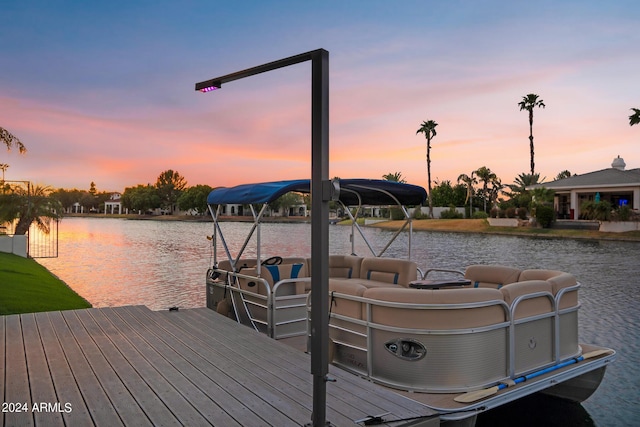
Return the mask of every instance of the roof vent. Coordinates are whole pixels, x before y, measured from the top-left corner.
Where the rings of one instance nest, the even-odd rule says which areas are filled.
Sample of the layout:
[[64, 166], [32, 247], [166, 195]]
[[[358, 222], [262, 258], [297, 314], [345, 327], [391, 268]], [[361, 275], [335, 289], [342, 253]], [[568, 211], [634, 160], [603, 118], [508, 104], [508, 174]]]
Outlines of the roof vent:
[[620, 170], [624, 170], [626, 165], [623, 159], [618, 155], [618, 157], [614, 159], [611, 165], [613, 169], [614, 168]]

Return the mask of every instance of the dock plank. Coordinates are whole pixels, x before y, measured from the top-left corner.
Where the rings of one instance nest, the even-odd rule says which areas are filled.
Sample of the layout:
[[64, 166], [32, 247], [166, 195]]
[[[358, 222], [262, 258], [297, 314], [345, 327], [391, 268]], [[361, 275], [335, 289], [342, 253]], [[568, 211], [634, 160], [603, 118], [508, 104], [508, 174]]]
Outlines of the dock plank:
[[[49, 317], [79, 389], [88, 408], [93, 422], [97, 427], [124, 426], [127, 420], [132, 421], [137, 419], [141, 420], [146, 417], [141, 411], [134, 409], [138, 406], [130, 405], [129, 409], [126, 406], [128, 402], [124, 402], [117, 406], [118, 400], [112, 400], [103, 386], [77, 341], [72, 329], [67, 323], [66, 319], [61, 312], [50, 312]], [[118, 407], [122, 408], [122, 415], [118, 411]], [[126, 389], [120, 391], [126, 394]]]
[[[329, 366], [329, 375], [338, 381], [328, 384], [329, 400], [334, 393], [340, 397], [339, 403], [348, 403], [364, 413], [363, 417], [369, 414], [387, 412], [400, 417], [425, 415], [423, 407], [416, 407], [415, 402], [395, 393], [391, 393], [382, 400], [376, 398], [376, 393], [380, 387], [368, 381], [351, 381], [355, 376], [333, 366]], [[307, 382], [310, 375], [309, 360], [306, 365], [292, 362], [291, 356], [297, 356], [298, 352], [286, 346], [279, 346], [273, 350], [275, 365], [284, 369], [285, 373], [278, 372], [277, 375], [285, 375], [289, 378], [293, 376]], [[188, 321], [196, 328], [210, 329], [212, 323], [225, 335], [231, 332], [235, 324], [220, 321], [214, 312], [213, 316], [210, 309], [191, 309], [188, 314]], [[236, 345], [248, 352], [254, 346], [249, 340], [244, 340]], [[401, 413], [393, 413], [400, 409]], [[269, 339], [262, 335], [262, 339]], [[369, 395], [373, 399], [368, 399]]]
[[[221, 425], [230, 426], [259, 426], [264, 424], [264, 420], [242, 407], [242, 402], [236, 398], [223, 387], [206, 375], [198, 365], [199, 360], [191, 361], [174, 348], [171, 341], [164, 342], [159, 337], [164, 336], [169, 332], [164, 329], [158, 328], [152, 331], [147, 328], [144, 334], [140, 333], [129, 335], [126, 331], [141, 331], [146, 317], [141, 317], [128, 307], [116, 309], [104, 309], [119, 317], [121, 323], [127, 326], [118, 326], [143, 353], [157, 365], [165, 376], [171, 377], [172, 382], [184, 383], [179, 386], [188, 397], [200, 410], [204, 416], [218, 421]], [[171, 371], [180, 373], [183, 378], [177, 377]]]
[[[196, 408], [200, 406], [205, 407], [213, 404], [210, 399], [199, 390], [178, 370], [166, 359], [170, 356], [168, 351], [151, 346], [138, 332], [130, 327], [116, 314], [106, 309], [91, 312], [92, 316], [108, 335], [117, 337], [112, 339], [126, 360], [133, 365], [145, 382], [184, 425], [211, 425], [208, 419], [212, 414], [201, 414]], [[225, 423], [234, 422], [228, 418]], [[115, 330], [121, 333], [115, 336]]]
[[[221, 384], [241, 401], [242, 405], [248, 408], [261, 418], [256, 425], [262, 425], [266, 422], [272, 425], [289, 426], [300, 426], [300, 420], [292, 419], [292, 412], [282, 413], [294, 409], [289, 397], [274, 389], [272, 385], [252, 380], [250, 386], [247, 385], [247, 373], [235, 356], [228, 357], [214, 349], [204, 346], [184, 329], [186, 324], [179, 322], [179, 318], [183, 317], [184, 311], [168, 322], [149, 315], [153, 312], [138, 307], [138, 315], [145, 316], [139, 319], [138, 327], [142, 328], [173, 348], [183, 357], [200, 367], [201, 371], [216, 383]], [[298, 414], [306, 423], [310, 418], [307, 410]], [[177, 325], [179, 329], [167, 330], [164, 325]], [[243, 418], [242, 424], [248, 421]], [[116, 310], [122, 311], [120, 307]]]
[[[309, 355], [269, 338], [205, 308], [187, 310], [154, 312], [143, 306], [120, 307], [4, 316], [0, 316], [0, 371], [3, 379], [0, 390], [5, 398], [27, 403], [71, 404], [72, 411], [2, 413], [1, 426], [165, 426], [182, 425], [194, 426], [221, 425], [234, 427], [299, 426], [310, 423], [313, 402]], [[426, 406], [347, 373], [330, 367], [331, 375], [339, 381], [327, 384], [327, 418], [334, 426], [353, 425], [353, 420], [372, 414], [390, 412], [394, 419], [434, 414]]]
[[4, 418], [4, 425], [20, 427], [36, 425], [30, 410], [32, 403], [30, 395], [29, 384], [22, 331], [21, 319], [19, 315], [10, 315], [5, 318], [6, 347], [5, 358], [5, 393], [3, 402], [14, 406], [7, 412], [3, 412]]
[[55, 427], [64, 425], [61, 411], [56, 407], [58, 404], [58, 398], [56, 394], [51, 373], [45, 355], [40, 334], [38, 330], [34, 314], [26, 314], [21, 317], [22, 328], [28, 375], [29, 379], [28, 382], [33, 403], [31, 410], [36, 424]]
[[35, 317], [49, 368], [50, 373], [58, 400], [65, 408], [63, 415], [66, 425], [70, 425], [72, 420], [77, 425], [92, 425], [93, 421], [91, 415], [73, 374], [48, 313], [37, 313]]

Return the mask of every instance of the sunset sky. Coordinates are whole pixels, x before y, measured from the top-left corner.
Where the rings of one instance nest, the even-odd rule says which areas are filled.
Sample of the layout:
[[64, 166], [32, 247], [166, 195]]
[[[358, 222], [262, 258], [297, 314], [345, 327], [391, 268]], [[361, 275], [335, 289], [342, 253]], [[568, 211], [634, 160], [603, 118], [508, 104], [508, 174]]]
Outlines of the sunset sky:
[[628, 168], [640, 168], [640, 126], [629, 127], [630, 107], [640, 108], [640, 4], [637, 0], [591, 1], [316, 1], [123, 1], [7, 0], [0, 9], [0, 125], [21, 139], [28, 150], [24, 156], [0, 146], [0, 163], [7, 163], [6, 180], [26, 180], [54, 187], [88, 189], [92, 180], [100, 191], [123, 191], [125, 187], [155, 182], [162, 170], [173, 169], [185, 177], [189, 185], [226, 186], [249, 182], [310, 177], [310, 62], [227, 84], [220, 91], [204, 94], [194, 91], [194, 83], [321, 47], [330, 52], [330, 177], [381, 178], [383, 174], [398, 172], [410, 183], [427, 186], [425, 137], [415, 133], [425, 119], [439, 123], [432, 145], [432, 180], [456, 180], [458, 176], [486, 165], [507, 184], [529, 169], [528, 115], [516, 105], [527, 93], [537, 93], [547, 106], [534, 112], [535, 170], [549, 180], [565, 169], [577, 174], [608, 168], [616, 156], [624, 157]]

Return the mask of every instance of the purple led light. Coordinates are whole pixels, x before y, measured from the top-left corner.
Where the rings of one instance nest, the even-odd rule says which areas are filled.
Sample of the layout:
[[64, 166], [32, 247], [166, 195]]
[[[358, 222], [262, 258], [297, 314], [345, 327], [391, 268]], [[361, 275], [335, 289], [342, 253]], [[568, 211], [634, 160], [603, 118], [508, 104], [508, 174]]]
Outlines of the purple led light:
[[204, 93], [219, 89], [220, 88], [215, 86], [212, 86], [201, 89], [200, 91]]

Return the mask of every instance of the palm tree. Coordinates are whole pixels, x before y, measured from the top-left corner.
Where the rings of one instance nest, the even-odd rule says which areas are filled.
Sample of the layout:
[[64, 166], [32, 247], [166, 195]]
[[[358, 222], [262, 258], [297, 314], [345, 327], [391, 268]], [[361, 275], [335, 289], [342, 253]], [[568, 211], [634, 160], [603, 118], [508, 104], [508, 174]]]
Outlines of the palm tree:
[[461, 181], [465, 184], [467, 191], [465, 202], [469, 201], [469, 218], [472, 214], [472, 202], [474, 190], [473, 185], [477, 184], [477, 180], [474, 175], [476, 171], [472, 171], [470, 176], [465, 174], [464, 173], [458, 176], [457, 182], [460, 183]]
[[520, 110], [527, 110], [529, 113], [530, 135], [529, 137], [530, 143], [530, 151], [531, 175], [535, 174], [534, 153], [534, 140], [532, 131], [533, 125], [533, 109], [536, 107], [543, 107], [544, 109], [545, 105], [542, 99], [539, 99], [538, 95], [534, 94], [529, 94], [524, 96], [522, 101], [518, 103]]
[[512, 191], [504, 193], [513, 200], [517, 207], [528, 207], [531, 200], [531, 193], [525, 188], [536, 184], [543, 183], [546, 177], [540, 180], [540, 174], [532, 174], [522, 173], [517, 177], [516, 177], [513, 184], [509, 184], [505, 185]]
[[402, 176], [401, 172], [397, 172], [393, 173], [389, 173], [382, 176], [383, 179], [389, 181], [402, 183], [406, 183], [406, 181]]
[[431, 178], [430, 165], [431, 161], [430, 159], [431, 139], [436, 136], [436, 131], [435, 129], [438, 124], [432, 120], [423, 121], [420, 128], [417, 130], [416, 134], [420, 133], [424, 133], [425, 137], [427, 140], [427, 156], [426, 154], [427, 161], [428, 183], [429, 217], [433, 219], [433, 205], [431, 195], [432, 188], [431, 187]]
[[26, 149], [21, 141], [16, 137], [4, 128], [0, 127], [0, 142], [5, 144], [8, 151], [15, 145], [18, 149], [20, 153], [25, 153]]
[[633, 110], [635, 112], [631, 115], [629, 117], [630, 126], [632, 126], [640, 123], [640, 109], [635, 108], [631, 108], [632, 112]]
[[494, 177], [491, 180], [491, 188], [488, 193], [490, 203], [492, 206], [496, 206], [496, 204], [498, 197], [500, 191], [505, 187], [501, 182], [500, 178], [498, 178], [494, 173]]
[[17, 235], [24, 235], [29, 229], [34, 222], [42, 232], [49, 233], [49, 227], [51, 219], [60, 219], [63, 209], [62, 205], [57, 199], [50, 197], [51, 187], [45, 186], [36, 186], [32, 189], [29, 185], [26, 190], [22, 187], [13, 187], [11, 192], [0, 195], [0, 222], [4, 221], [9, 222], [19, 219], [14, 232]]
[[555, 179], [553, 180], [555, 181], [571, 177], [571, 172], [568, 170], [564, 170], [560, 172], [559, 172]]
[[485, 166], [483, 166], [475, 171], [476, 176], [483, 182], [483, 189], [484, 209], [485, 213], [487, 209], [487, 200], [488, 192], [487, 190], [489, 182], [492, 182], [497, 179], [497, 175], [490, 170], [490, 169]]

